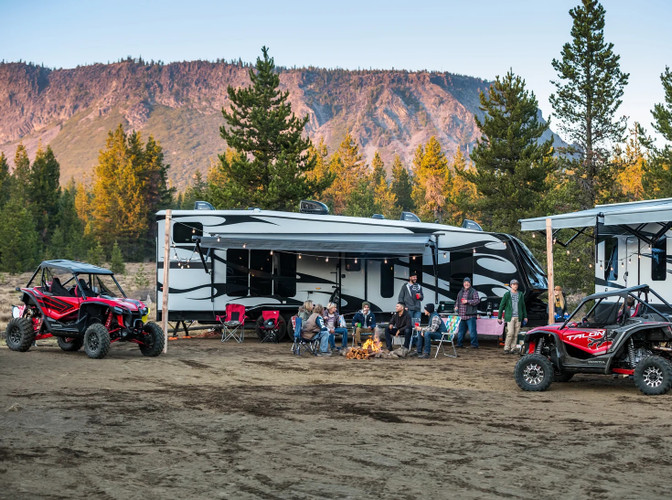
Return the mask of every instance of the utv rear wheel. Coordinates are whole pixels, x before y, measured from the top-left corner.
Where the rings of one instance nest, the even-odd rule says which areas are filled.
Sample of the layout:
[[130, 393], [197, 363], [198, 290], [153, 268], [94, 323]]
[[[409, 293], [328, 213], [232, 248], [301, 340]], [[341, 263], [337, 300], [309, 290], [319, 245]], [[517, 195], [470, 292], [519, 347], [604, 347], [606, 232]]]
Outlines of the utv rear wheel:
[[520, 388], [526, 391], [545, 391], [552, 384], [554, 372], [551, 362], [544, 356], [537, 354], [530, 354], [522, 357], [516, 364], [514, 372], [516, 382]]
[[79, 350], [82, 346], [84, 342], [82, 338], [61, 337], [57, 337], [58, 346], [64, 351], [69, 352], [74, 352]]
[[95, 359], [100, 359], [106, 356], [109, 350], [111, 341], [109, 334], [105, 326], [99, 323], [94, 323], [87, 328], [84, 338], [84, 348], [88, 357]]
[[157, 324], [153, 322], [148, 322], [143, 327], [144, 336], [141, 339], [142, 343], [138, 345], [142, 354], [149, 357], [156, 357], [163, 351], [165, 338], [164, 337], [164, 333], [161, 327]]
[[12, 350], [22, 352], [28, 351], [35, 339], [35, 333], [30, 319], [24, 318], [12, 318], [7, 326], [5, 334], [7, 347]]
[[670, 389], [672, 385], [672, 364], [664, 358], [655, 355], [649, 356], [641, 360], [637, 365], [634, 372], [634, 380], [636, 385], [641, 392], [647, 395], [661, 395], [667, 393]]

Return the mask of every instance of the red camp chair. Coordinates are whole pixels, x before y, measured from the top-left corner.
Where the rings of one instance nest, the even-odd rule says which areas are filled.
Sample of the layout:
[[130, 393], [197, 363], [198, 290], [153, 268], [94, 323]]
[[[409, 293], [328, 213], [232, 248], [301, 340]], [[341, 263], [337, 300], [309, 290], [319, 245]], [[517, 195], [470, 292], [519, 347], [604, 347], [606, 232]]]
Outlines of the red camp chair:
[[219, 321], [222, 326], [222, 343], [232, 338], [241, 343], [244, 339], [244, 323], [246, 318], [244, 305], [229, 303], [226, 307], [224, 315], [217, 315], [215, 320]]
[[280, 315], [280, 311], [275, 310], [273, 311], [262, 311], [262, 312], [257, 321], [257, 334], [261, 342], [272, 342], [276, 343], [280, 341], [285, 331], [285, 321]]

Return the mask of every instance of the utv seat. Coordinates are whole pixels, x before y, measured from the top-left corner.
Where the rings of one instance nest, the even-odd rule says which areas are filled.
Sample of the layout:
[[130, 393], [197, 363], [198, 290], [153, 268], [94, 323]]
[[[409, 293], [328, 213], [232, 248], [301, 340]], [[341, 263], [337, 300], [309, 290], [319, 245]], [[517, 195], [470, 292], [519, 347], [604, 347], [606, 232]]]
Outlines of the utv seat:
[[71, 294], [61, 283], [59, 277], [53, 277], [52, 282], [50, 288], [51, 293], [56, 296], [71, 296]]

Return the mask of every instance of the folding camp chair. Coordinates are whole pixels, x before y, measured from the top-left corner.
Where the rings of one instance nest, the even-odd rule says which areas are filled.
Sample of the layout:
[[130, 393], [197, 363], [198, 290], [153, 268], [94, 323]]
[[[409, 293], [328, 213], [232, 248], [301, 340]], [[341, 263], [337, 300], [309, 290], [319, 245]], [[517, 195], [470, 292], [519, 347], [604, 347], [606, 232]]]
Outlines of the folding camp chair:
[[280, 311], [276, 310], [272, 311], [262, 311], [262, 312], [257, 321], [257, 334], [261, 342], [271, 342], [278, 343], [284, 334], [284, 327], [285, 323], [283, 318], [280, 315]]
[[294, 315], [291, 319], [291, 323], [293, 331], [293, 336], [292, 353], [300, 356], [303, 351], [315, 355], [319, 352], [319, 340], [315, 338], [311, 339], [306, 339], [301, 335], [302, 323], [302, 319]]
[[[438, 340], [438, 346], [435, 354], [435, 358], [437, 357], [440, 350], [443, 349], [444, 356], [453, 357], [458, 357], [457, 351], [454, 343], [454, 339], [458, 332], [461, 319], [457, 316], [452, 315], [444, 318], [441, 318], [445, 325], [447, 331], [442, 333], [441, 337]], [[444, 343], [448, 343], [452, 346], [453, 354], [446, 353]]]
[[246, 318], [245, 313], [245, 305], [229, 303], [226, 307], [224, 316], [217, 315], [215, 320], [219, 321], [222, 326], [222, 343], [232, 338], [241, 343], [244, 339], [244, 323]]

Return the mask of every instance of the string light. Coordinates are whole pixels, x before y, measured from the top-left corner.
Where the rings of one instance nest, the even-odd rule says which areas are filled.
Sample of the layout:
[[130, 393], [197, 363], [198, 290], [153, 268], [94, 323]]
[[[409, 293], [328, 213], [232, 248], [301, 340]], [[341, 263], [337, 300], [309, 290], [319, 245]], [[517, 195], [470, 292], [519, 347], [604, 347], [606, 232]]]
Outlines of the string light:
[[354, 260], [355, 265], [356, 264], [358, 263], [358, 259], [356, 257]]
[[271, 248], [270, 252], [271, 257], [274, 253], [272, 249]]
[[566, 251], [567, 256], [568, 255], [570, 254], [570, 250], [568, 248]]

